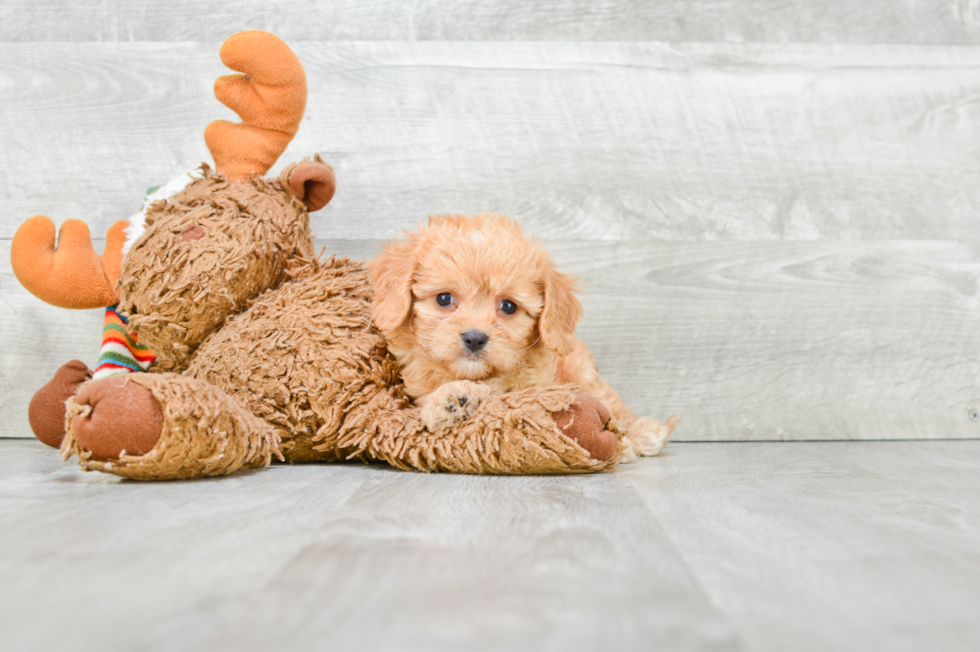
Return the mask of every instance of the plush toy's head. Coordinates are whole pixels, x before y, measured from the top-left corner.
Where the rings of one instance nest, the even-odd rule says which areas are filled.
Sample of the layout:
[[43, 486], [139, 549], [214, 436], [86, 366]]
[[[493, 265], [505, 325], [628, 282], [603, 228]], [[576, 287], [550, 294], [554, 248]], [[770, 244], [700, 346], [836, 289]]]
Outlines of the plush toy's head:
[[297, 131], [306, 103], [306, 77], [298, 58], [278, 37], [264, 32], [250, 31], [234, 35], [223, 44], [220, 55], [226, 65], [245, 74], [220, 77], [215, 84], [216, 97], [242, 117], [242, 125], [217, 120], [206, 128], [205, 138], [215, 160], [217, 174], [204, 165], [202, 178], [192, 179], [172, 196], [149, 204], [142, 224], [119, 221], [108, 231], [105, 255], [100, 257], [94, 251], [86, 224], [72, 219], [63, 224], [56, 250], [54, 223], [40, 215], [25, 222], [15, 236], [11, 251], [12, 266], [20, 282], [36, 296], [55, 305], [74, 309], [114, 305], [129, 316], [142, 342], [156, 351], [158, 370], [180, 370], [199, 343], [231, 314], [282, 279], [290, 260], [313, 257], [308, 212], [320, 209], [331, 200], [335, 186], [334, 170], [317, 156], [287, 167], [275, 181], [261, 177], [274, 163]]
[[242, 183], [232, 183], [203, 167], [204, 175], [169, 199], [153, 202], [146, 210], [144, 231], [134, 241], [122, 261], [118, 287], [119, 297], [118, 309], [129, 317], [131, 327], [140, 335], [140, 342], [157, 352], [156, 371], [181, 371], [198, 345], [225, 321], [226, 316], [241, 311], [249, 300], [282, 282], [291, 261], [315, 257], [307, 209], [290, 189], [289, 176], [314, 167], [332, 175], [329, 167], [318, 159], [287, 167], [280, 179], [268, 181], [256, 176]]

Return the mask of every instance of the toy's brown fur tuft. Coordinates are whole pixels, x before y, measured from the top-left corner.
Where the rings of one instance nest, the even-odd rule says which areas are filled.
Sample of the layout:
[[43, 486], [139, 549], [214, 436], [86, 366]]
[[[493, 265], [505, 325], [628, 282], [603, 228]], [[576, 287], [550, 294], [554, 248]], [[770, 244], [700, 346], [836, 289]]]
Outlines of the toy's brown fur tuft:
[[250, 413], [236, 401], [212, 386], [192, 378], [166, 373], [162, 374], [133, 374], [129, 379], [150, 390], [162, 408], [164, 420], [160, 439], [151, 451], [140, 456], [124, 454], [117, 460], [95, 460], [91, 453], [77, 445], [71, 425], [74, 418], [90, 407], [78, 403], [74, 397], [69, 399], [66, 420], [66, 435], [61, 448], [63, 459], [76, 454], [82, 469], [102, 471], [137, 480], [158, 480], [187, 479], [206, 476], [226, 475], [244, 467], [267, 466], [277, 453], [278, 435], [270, 425]]
[[[244, 183], [232, 184], [203, 166], [203, 176], [169, 199], [153, 203], [147, 213], [145, 232], [136, 241], [122, 262], [119, 309], [128, 315], [142, 342], [158, 354], [153, 371], [183, 371], [196, 347], [212, 332], [221, 327], [227, 317], [242, 310], [251, 299], [282, 282], [293, 259], [314, 256], [307, 209], [281, 182], [254, 178]], [[193, 229], [195, 238], [183, 237]]]

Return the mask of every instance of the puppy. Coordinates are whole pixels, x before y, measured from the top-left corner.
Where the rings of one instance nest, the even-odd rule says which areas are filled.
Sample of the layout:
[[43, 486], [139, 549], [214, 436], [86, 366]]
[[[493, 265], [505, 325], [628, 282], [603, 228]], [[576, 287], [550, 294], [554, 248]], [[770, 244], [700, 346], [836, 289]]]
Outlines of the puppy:
[[482, 214], [471, 218], [451, 214], [430, 218], [428, 226], [387, 247], [369, 266], [374, 289], [373, 319], [400, 365], [405, 391], [421, 409], [423, 419], [432, 432], [468, 419], [491, 393], [574, 383], [600, 400], [627, 434], [628, 444], [623, 461], [639, 455], [656, 455], [665, 444], [677, 420], [661, 423], [649, 417], [637, 418], [610, 386], [600, 378], [593, 356], [575, 335], [575, 327], [583, 312], [574, 280], [557, 269], [539, 243], [526, 239], [515, 220], [500, 215]]

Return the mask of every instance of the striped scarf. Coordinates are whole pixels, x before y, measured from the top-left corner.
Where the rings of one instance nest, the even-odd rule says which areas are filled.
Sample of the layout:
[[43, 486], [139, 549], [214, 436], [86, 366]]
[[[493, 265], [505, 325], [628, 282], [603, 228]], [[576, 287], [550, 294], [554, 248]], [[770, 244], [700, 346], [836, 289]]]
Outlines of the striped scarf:
[[102, 347], [98, 364], [93, 374], [93, 380], [113, 375], [133, 372], [144, 371], [152, 364], [156, 357], [151, 349], [138, 343], [138, 335], [127, 330], [128, 320], [116, 310], [116, 306], [111, 306], [106, 309], [104, 323]]

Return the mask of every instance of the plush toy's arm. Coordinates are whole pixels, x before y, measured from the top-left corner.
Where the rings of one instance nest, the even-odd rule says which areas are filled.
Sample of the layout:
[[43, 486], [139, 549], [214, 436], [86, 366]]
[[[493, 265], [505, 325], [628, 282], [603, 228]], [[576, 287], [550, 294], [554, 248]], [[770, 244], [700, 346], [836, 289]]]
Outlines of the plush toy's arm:
[[566, 386], [494, 395], [484, 401], [477, 412], [464, 423], [438, 432], [427, 431], [418, 410], [384, 393], [349, 414], [335, 440], [323, 444], [333, 446], [351, 455], [381, 460], [406, 470], [479, 474], [559, 474], [596, 472], [613, 466], [623, 448], [611, 422], [608, 413], [597, 401]]
[[11, 247], [11, 264], [16, 276], [25, 288], [43, 301], [61, 307], [79, 309], [111, 306], [119, 300], [116, 285], [120, 272], [127, 220], [118, 221], [108, 230], [105, 253], [100, 257], [94, 250], [88, 226], [80, 220], [66, 220], [62, 226], [55, 248], [55, 224], [47, 217], [39, 215], [25, 221], [16, 232]]
[[[334, 460], [344, 457], [381, 460], [406, 470], [479, 474], [559, 474], [596, 472], [613, 466], [625, 449], [614, 421], [608, 421], [608, 412], [592, 397], [565, 387], [492, 395], [466, 423], [435, 433], [426, 431], [417, 408], [385, 391], [376, 394], [347, 413], [339, 430], [331, 428], [325, 437], [306, 442], [304, 455], [285, 454], [292, 461]], [[142, 480], [182, 479], [227, 474], [245, 466], [268, 464], [273, 455], [279, 456], [280, 435], [287, 432], [254, 415], [239, 400], [204, 380], [166, 373], [155, 374], [137, 373], [88, 381], [67, 401], [66, 434], [60, 450], [65, 457], [77, 454], [81, 467]]]

